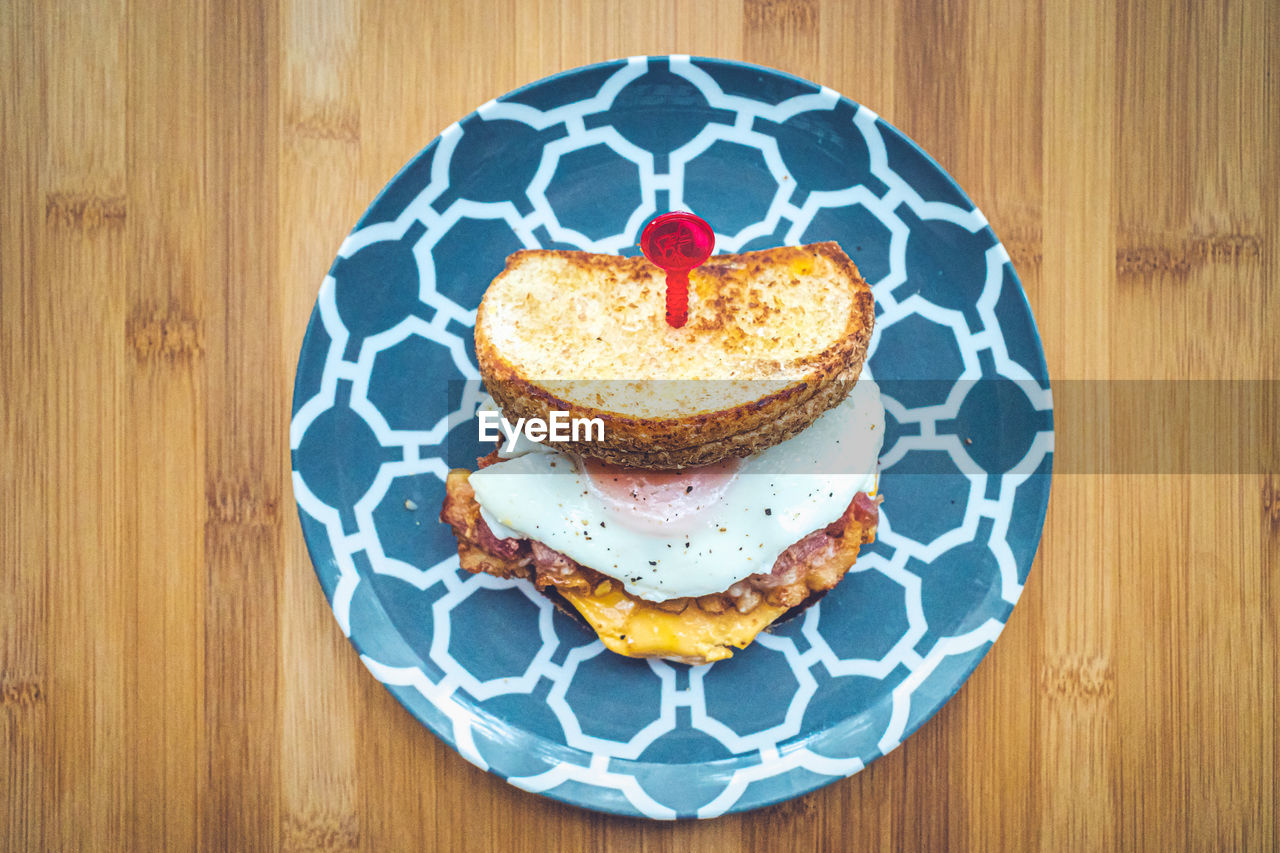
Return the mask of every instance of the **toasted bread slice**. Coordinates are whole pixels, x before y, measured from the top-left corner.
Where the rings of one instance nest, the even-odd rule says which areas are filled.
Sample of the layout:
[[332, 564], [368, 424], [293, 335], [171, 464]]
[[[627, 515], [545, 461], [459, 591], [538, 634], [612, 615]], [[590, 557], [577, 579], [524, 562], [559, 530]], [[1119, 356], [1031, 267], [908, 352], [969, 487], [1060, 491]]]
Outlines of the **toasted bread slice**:
[[486, 292], [477, 315], [475, 338], [480, 371], [489, 391], [507, 418], [548, 418], [552, 410], [604, 421], [604, 440], [556, 443], [558, 448], [625, 465], [671, 469], [712, 463], [728, 456], [745, 456], [791, 437], [845, 397], [861, 371], [874, 321], [873, 295], [850, 259], [834, 241], [714, 257], [690, 274], [688, 323], [678, 330], [665, 324], [665, 273], [643, 258], [543, 250], [516, 251]]

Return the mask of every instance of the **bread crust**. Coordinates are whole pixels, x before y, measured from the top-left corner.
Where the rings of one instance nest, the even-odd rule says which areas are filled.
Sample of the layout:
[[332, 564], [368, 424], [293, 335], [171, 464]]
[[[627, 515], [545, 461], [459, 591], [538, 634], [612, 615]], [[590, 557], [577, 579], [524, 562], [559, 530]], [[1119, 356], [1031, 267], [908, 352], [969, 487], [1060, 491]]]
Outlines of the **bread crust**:
[[[779, 274], [807, 261], [822, 265], [833, 282], [823, 286], [847, 289], [848, 316], [828, 319], [840, 328], [812, 352], [802, 352], [782, 363], [743, 358], [737, 383], [756, 383], [749, 399], [672, 417], [631, 416], [565, 393], [566, 381], [555, 383], [527, 374], [494, 338], [492, 294], [502, 291], [504, 278], [532, 266], [551, 263], [570, 270], [563, 287], [600, 287], [599, 281], [642, 281], [642, 291], [649, 296], [660, 273], [647, 260], [569, 251], [528, 250], [514, 253], [485, 296], [477, 315], [475, 338], [479, 367], [486, 386], [508, 420], [548, 418], [553, 411], [566, 412], [572, 418], [598, 418], [605, 424], [603, 441], [556, 442], [556, 448], [627, 466], [673, 469], [710, 464], [731, 456], [744, 457], [792, 437], [848, 396], [861, 372], [874, 322], [874, 301], [869, 287], [838, 243], [829, 242], [713, 257], [702, 269], [702, 282], [711, 296], [691, 310], [689, 331], [677, 341], [697, 340], [722, 349], [726, 360], [732, 360], [743, 334], [733, 325], [735, 312], [752, 312], [770, 322], [769, 310], [750, 300], [750, 277]], [[717, 376], [695, 379], [652, 378], [629, 384], [699, 381], [712, 398], [718, 394]], [[655, 329], [654, 336], [671, 333]]]

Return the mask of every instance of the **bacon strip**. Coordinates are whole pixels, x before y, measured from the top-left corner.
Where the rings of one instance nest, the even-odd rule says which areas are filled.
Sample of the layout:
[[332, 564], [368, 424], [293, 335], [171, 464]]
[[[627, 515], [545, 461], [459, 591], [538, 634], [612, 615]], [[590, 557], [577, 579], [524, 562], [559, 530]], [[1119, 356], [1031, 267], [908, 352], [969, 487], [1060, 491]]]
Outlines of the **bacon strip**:
[[537, 542], [526, 539], [500, 539], [492, 531], [482, 517], [465, 469], [454, 469], [447, 475], [445, 500], [439, 518], [452, 528], [458, 543], [461, 568], [473, 573], [482, 572], [505, 578], [515, 577], [532, 579], [540, 590], [551, 585], [566, 589], [581, 590], [592, 588], [606, 577]]
[[[859, 491], [839, 519], [794, 543], [777, 558], [770, 572], [754, 574], [738, 582], [724, 592], [695, 598], [680, 598], [656, 604], [663, 609], [680, 612], [692, 602], [707, 612], [720, 612], [731, 607], [746, 614], [763, 601], [775, 606], [793, 607], [803, 602], [811, 593], [832, 589], [854, 563], [862, 545], [874, 541], [881, 499]], [[453, 469], [447, 477], [445, 501], [440, 514], [441, 521], [450, 525], [457, 537], [461, 567], [472, 573], [483, 572], [502, 577], [531, 578], [540, 590], [550, 586], [581, 591], [591, 589], [609, 578], [536, 541], [524, 539], [498, 539], [483, 520], [465, 469]], [[496, 461], [496, 453], [480, 460], [481, 468]]]

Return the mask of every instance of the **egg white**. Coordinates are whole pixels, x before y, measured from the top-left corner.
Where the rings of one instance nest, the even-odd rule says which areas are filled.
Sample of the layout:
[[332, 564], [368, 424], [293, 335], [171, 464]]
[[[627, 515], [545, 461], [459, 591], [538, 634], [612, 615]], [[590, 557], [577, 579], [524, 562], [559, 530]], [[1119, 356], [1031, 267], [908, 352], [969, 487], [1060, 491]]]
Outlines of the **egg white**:
[[520, 446], [512, 457], [475, 472], [469, 477], [483, 516], [499, 538], [531, 537], [583, 565], [621, 581], [631, 594], [653, 601], [723, 592], [736, 582], [757, 572], [768, 572], [784, 549], [840, 517], [857, 492], [874, 492], [884, 431], [884, 410], [877, 385], [864, 375], [847, 398], [795, 437], [746, 458], [721, 500], [706, 509], [695, 529], [674, 536], [639, 532], [620, 524], [599, 499], [573, 457], [532, 441]]

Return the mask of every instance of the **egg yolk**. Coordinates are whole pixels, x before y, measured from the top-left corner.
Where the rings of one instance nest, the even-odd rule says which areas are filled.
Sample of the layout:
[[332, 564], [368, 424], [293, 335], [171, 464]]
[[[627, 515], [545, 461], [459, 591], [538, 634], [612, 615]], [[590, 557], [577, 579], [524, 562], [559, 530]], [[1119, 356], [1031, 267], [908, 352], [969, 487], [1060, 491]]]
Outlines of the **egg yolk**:
[[582, 460], [582, 466], [590, 486], [611, 516], [625, 526], [639, 532], [668, 535], [690, 531], [698, 525], [702, 516], [724, 496], [737, 474], [741, 464], [740, 459], [730, 458], [712, 465], [673, 471], [664, 471], [628, 468], [588, 459]]

